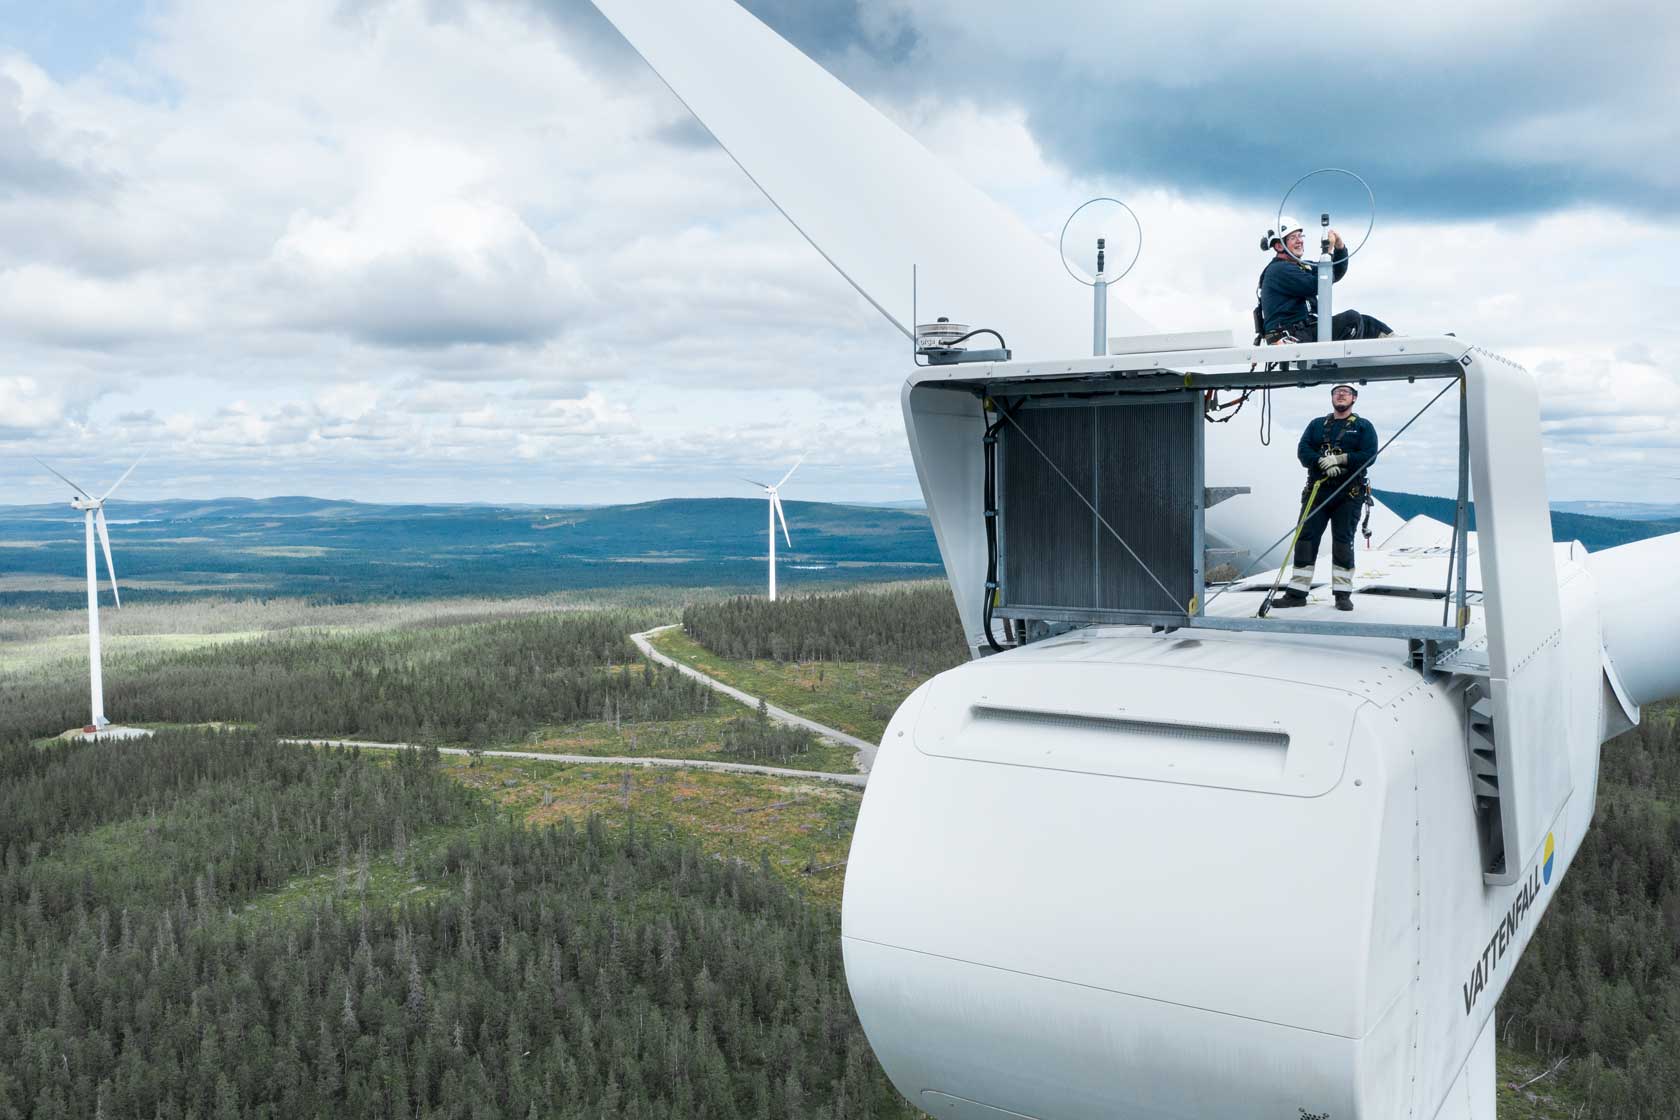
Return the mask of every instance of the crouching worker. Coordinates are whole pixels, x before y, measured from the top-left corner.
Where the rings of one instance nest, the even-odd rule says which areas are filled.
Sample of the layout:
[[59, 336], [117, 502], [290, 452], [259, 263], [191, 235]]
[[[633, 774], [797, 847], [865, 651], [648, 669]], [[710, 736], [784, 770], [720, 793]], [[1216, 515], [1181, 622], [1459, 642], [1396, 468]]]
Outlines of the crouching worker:
[[[1261, 246], [1274, 252], [1274, 256], [1261, 275], [1259, 285], [1259, 333], [1266, 344], [1316, 341], [1318, 276], [1314, 267], [1303, 261], [1304, 228], [1292, 218], [1283, 218], [1279, 230], [1269, 231]], [[1393, 332], [1385, 322], [1349, 309], [1332, 316], [1332, 338], [1336, 341], [1388, 337]], [[1325, 231], [1332, 247], [1333, 282], [1339, 282], [1347, 272], [1349, 252], [1341, 236], [1334, 229]]]
[[[1332, 587], [1337, 610], [1351, 611], [1355, 556], [1355, 540], [1360, 514], [1370, 488], [1365, 469], [1378, 452], [1378, 439], [1373, 424], [1352, 412], [1358, 390], [1342, 383], [1331, 390], [1332, 413], [1309, 422], [1298, 444], [1298, 459], [1308, 471], [1308, 482], [1303, 491], [1303, 512], [1308, 513], [1297, 540], [1288, 588], [1272, 600], [1272, 609], [1302, 606], [1307, 602], [1322, 536], [1327, 525], [1331, 530], [1333, 570]], [[1314, 508], [1305, 509], [1310, 499]]]

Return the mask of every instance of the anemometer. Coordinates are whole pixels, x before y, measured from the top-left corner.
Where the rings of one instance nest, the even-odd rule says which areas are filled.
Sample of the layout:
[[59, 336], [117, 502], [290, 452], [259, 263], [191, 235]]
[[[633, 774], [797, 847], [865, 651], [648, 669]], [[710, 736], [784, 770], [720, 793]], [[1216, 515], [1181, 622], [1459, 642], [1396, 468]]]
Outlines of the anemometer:
[[[1127, 275], [1135, 265], [1141, 252], [1142, 236], [1141, 223], [1129, 206], [1115, 198], [1100, 195], [1083, 203], [1071, 213], [1062, 228], [1058, 243], [1064, 268], [1076, 282], [1091, 287], [1093, 291], [1093, 356], [1107, 355], [1107, 286]], [[1095, 271], [1089, 279], [1070, 262], [1067, 247], [1068, 230], [1083, 211], [1098, 204], [1109, 204], [1093, 214], [1095, 229]], [[1111, 276], [1107, 271], [1107, 247], [1109, 227], [1120, 219], [1116, 208], [1127, 216], [1136, 230], [1136, 245], [1130, 260], [1123, 270]]]

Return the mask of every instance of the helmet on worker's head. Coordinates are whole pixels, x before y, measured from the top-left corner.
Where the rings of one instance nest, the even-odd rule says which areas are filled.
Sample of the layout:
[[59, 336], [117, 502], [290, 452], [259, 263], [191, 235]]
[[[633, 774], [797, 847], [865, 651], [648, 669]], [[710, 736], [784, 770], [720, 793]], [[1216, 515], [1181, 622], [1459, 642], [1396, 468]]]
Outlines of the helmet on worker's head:
[[1280, 216], [1278, 227], [1274, 230], [1269, 230], [1262, 240], [1262, 250], [1269, 251], [1275, 248], [1275, 242], [1284, 241], [1294, 232], [1304, 232], [1304, 228], [1300, 222], [1290, 216]]

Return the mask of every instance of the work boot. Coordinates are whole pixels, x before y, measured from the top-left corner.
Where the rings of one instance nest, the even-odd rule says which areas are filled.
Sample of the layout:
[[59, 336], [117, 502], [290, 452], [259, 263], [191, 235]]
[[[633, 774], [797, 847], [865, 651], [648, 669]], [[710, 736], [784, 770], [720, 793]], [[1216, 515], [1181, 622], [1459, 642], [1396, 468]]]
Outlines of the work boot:
[[1279, 609], [1306, 606], [1308, 599], [1307, 594], [1291, 589], [1274, 596], [1271, 602], [1271, 609]]
[[1351, 611], [1354, 609], [1351, 599], [1351, 592], [1346, 592], [1339, 591], [1334, 592], [1335, 608], [1340, 611]]

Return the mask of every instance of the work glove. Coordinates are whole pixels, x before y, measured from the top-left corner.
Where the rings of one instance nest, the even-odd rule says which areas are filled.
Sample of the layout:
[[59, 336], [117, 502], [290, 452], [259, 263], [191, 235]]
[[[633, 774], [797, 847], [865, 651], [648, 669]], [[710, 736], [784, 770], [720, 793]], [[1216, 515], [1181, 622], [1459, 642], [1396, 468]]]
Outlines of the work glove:
[[1347, 453], [1340, 451], [1326, 452], [1318, 461], [1319, 470], [1328, 473], [1332, 467], [1343, 467], [1347, 460]]
[[1326, 468], [1324, 472], [1327, 478], [1334, 479], [1338, 478], [1345, 473], [1344, 467], [1336, 464]]

